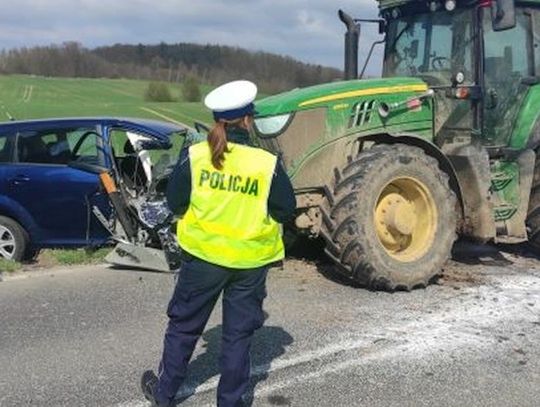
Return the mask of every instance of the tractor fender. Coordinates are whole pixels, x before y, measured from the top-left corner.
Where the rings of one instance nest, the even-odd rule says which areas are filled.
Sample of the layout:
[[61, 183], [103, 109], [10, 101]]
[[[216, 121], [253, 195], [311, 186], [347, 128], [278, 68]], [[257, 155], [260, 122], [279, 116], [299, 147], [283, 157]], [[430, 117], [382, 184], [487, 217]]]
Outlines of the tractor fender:
[[359, 142], [366, 141], [372, 141], [378, 144], [394, 144], [399, 143], [414, 146], [422, 149], [428, 155], [436, 159], [439, 163], [440, 168], [448, 175], [450, 187], [455, 193], [460, 205], [461, 215], [464, 216], [465, 204], [464, 206], [462, 190], [455, 167], [454, 166], [447, 156], [435, 145], [425, 139], [415, 135], [407, 134], [396, 134], [392, 135], [388, 134], [378, 134], [374, 135], [364, 136], [358, 139]]
[[535, 122], [526, 145], [526, 148], [531, 149], [536, 151], [540, 146], [540, 119], [537, 119]]

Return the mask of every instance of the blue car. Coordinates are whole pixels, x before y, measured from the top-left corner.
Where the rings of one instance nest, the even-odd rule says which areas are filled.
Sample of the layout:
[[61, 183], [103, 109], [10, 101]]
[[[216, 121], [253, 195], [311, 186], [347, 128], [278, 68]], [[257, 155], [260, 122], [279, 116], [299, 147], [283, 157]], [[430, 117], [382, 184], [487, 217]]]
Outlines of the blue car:
[[19, 261], [32, 258], [42, 248], [72, 248], [103, 245], [112, 241], [137, 241], [143, 244], [152, 244], [153, 236], [140, 220], [141, 207], [153, 201], [162, 201], [167, 177], [177, 160], [181, 148], [193, 133], [182, 126], [166, 122], [138, 119], [108, 118], [70, 118], [9, 122], [0, 124], [0, 257]]

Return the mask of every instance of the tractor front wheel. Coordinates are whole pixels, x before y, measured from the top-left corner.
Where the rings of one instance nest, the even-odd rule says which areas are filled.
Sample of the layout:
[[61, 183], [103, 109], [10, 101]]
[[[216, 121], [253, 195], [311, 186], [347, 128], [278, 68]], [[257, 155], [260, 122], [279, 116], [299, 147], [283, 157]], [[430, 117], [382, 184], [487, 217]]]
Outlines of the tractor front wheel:
[[332, 192], [323, 211], [323, 236], [327, 243], [326, 251], [337, 264], [337, 269], [361, 285], [376, 289], [394, 290], [399, 289], [409, 290], [415, 287], [426, 285], [434, 275], [438, 273], [449, 257], [456, 234], [456, 198], [448, 183], [448, 176], [439, 167], [437, 160], [427, 155], [419, 148], [400, 144], [390, 145], [377, 145], [351, 159], [343, 169], [337, 170]]

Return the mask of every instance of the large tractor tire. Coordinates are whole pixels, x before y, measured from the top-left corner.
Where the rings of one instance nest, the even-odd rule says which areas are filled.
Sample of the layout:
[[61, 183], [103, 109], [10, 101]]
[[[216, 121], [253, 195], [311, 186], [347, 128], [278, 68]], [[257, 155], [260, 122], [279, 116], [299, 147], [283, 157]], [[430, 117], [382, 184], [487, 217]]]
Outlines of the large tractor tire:
[[528, 213], [526, 222], [529, 234], [529, 243], [535, 252], [540, 253], [540, 150], [536, 150], [536, 159], [531, 192], [530, 196]]
[[337, 265], [336, 270], [347, 276], [360, 286], [383, 290], [408, 290], [418, 287], [424, 287], [440, 270], [449, 257], [456, 234], [456, 196], [449, 186], [448, 175], [440, 169], [437, 160], [427, 155], [419, 148], [401, 144], [388, 145], [377, 145], [351, 159], [344, 168], [335, 170], [336, 176], [323, 212], [322, 234], [327, 243], [326, 252]]

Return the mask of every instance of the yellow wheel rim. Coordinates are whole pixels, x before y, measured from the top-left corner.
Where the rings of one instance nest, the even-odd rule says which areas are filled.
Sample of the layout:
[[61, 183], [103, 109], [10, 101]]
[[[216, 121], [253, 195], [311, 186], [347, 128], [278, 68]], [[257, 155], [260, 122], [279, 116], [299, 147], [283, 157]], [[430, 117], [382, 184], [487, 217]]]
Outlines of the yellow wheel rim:
[[434, 242], [437, 225], [437, 208], [434, 200], [428, 189], [423, 183], [412, 177], [401, 177], [393, 180], [384, 187], [377, 200], [374, 212], [374, 219], [377, 236], [386, 253], [396, 260], [403, 262], [410, 262], [418, 260], [428, 252]]

